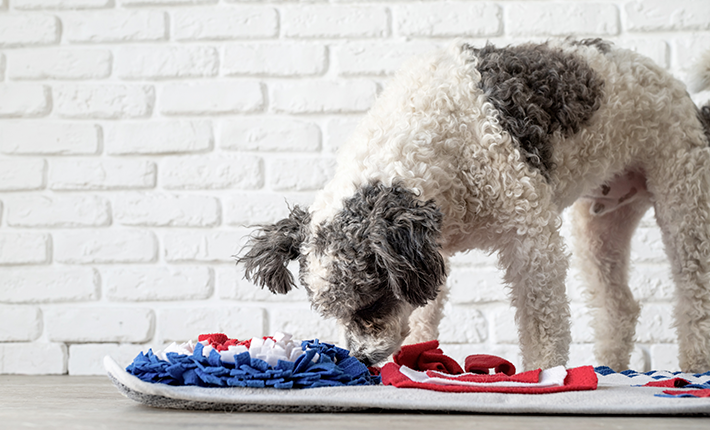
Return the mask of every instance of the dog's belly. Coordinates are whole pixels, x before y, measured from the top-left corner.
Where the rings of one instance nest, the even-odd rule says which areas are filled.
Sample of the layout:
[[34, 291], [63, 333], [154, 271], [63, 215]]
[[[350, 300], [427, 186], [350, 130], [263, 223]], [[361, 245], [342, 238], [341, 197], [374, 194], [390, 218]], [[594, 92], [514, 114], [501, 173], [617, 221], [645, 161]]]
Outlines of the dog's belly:
[[590, 213], [597, 216], [605, 214], [645, 196], [647, 190], [645, 176], [641, 173], [633, 170], [629, 170], [617, 175], [609, 181], [601, 185], [601, 186], [582, 196], [583, 199], [591, 200]]

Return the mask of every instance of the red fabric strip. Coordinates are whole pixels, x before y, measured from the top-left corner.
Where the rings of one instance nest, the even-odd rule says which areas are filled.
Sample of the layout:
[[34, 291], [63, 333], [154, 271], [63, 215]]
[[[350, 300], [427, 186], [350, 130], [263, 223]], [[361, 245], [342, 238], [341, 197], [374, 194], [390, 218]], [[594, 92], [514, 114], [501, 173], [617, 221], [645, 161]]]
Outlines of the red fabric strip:
[[642, 386], [653, 387], [679, 388], [685, 387], [691, 383], [685, 379], [679, 378], [672, 378], [674, 379], [669, 379], [649, 382]]
[[412, 388], [425, 389], [443, 392], [490, 392], [507, 393], [530, 394], [541, 394], [571, 391], [593, 390], [597, 388], [597, 377], [592, 366], [585, 366], [576, 368], [568, 369], [568, 373], [563, 386], [551, 387], [521, 387], [479, 386], [475, 387], [465, 386], [441, 385], [415, 382], [406, 377], [399, 371], [400, 365], [393, 363], [388, 363], [381, 369], [381, 374], [382, 380], [385, 385], [392, 385], [399, 388]]
[[505, 381], [512, 382], [535, 383], [539, 382], [539, 376], [542, 369], [538, 369], [510, 376], [503, 373], [498, 373], [491, 375], [472, 374], [450, 375], [434, 371], [427, 371], [427, 376], [468, 382], [484, 383], [499, 382]]
[[687, 394], [696, 397], [701, 398], [705, 398], [710, 397], [710, 389], [696, 389], [692, 390], [683, 391], [669, 390], [664, 390], [663, 393], [666, 394], [675, 396], [683, 394]]
[[515, 366], [509, 361], [497, 356], [482, 354], [470, 355], [465, 359], [465, 364], [464, 368], [467, 373], [475, 373], [487, 375], [490, 369], [494, 369], [494, 373], [502, 373], [509, 376], [514, 375], [516, 371]]
[[403, 346], [399, 352], [392, 357], [396, 364], [403, 365], [413, 369], [422, 371], [433, 370], [440, 371], [449, 374], [461, 374], [465, 372], [456, 361], [449, 357], [443, 354], [442, 350], [438, 348], [440, 343], [436, 340], [426, 342]]

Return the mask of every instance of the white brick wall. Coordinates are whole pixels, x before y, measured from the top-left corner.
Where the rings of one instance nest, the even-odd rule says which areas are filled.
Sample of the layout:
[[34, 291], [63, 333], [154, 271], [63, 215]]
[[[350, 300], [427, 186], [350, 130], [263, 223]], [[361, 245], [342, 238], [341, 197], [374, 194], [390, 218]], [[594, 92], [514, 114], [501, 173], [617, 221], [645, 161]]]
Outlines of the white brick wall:
[[[224, 331], [235, 337], [259, 336], [284, 328], [298, 335], [337, 340], [335, 325], [311, 312], [304, 289], [277, 297], [244, 281], [231, 256], [239, 251], [250, 231], [243, 226], [276, 221], [287, 214], [286, 203], [306, 205], [334, 173], [334, 155], [395, 71], [411, 56], [444, 46], [457, 37], [500, 44], [568, 35], [603, 37], [644, 54], [680, 77], [701, 52], [710, 48], [710, 2], [697, 0], [464, 1], [323, 0], [314, 2], [217, 0], [0, 0], [0, 373], [102, 374], [100, 358], [107, 353], [126, 363], [140, 350], [169, 341], [193, 338], [203, 331]], [[472, 353], [498, 353], [520, 364], [513, 313], [493, 257], [474, 252], [452, 259], [451, 293], [440, 335], [445, 350], [458, 359]], [[633, 241], [631, 285], [643, 308], [632, 365], [639, 369], [678, 367], [671, 316], [673, 289], [658, 230], [649, 212]], [[592, 334], [576, 267], [567, 283], [574, 313], [571, 364], [592, 363]]]

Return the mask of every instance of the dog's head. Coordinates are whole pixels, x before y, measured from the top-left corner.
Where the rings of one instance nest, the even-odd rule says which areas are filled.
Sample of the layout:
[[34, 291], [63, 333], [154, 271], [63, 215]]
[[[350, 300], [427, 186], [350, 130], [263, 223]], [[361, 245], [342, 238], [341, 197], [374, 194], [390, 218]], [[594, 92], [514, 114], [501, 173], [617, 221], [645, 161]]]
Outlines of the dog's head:
[[355, 356], [367, 364], [375, 364], [385, 359], [399, 348], [409, 331], [408, 318], [413, 310], [436, 298], [440, 285], [445, 281], [446, 267], [439, 250], [442, 215], [432, 200], [425, 202], [417, 199], [414, 193], [398, 185], [387, 186], [377, 182], [363, 186], [351, 197], [345, 200], [342, 207], [335, 216], [316, 225], [310, 222], [310, 215], [296, 206], [289, 217], [274, 224], [261, 227], [248, 245], [249, 249], [238, 261], [244, 264], [246, 277], [261, 287], [265, 286], [275, 293], [286, 293], [296, 285], [286, 266], [290, 260], [298, 259], [300, 263], [300, 282], [307, 290], [313, 306], [324, 316], [336, 318], [344, 329], [349, 348]]

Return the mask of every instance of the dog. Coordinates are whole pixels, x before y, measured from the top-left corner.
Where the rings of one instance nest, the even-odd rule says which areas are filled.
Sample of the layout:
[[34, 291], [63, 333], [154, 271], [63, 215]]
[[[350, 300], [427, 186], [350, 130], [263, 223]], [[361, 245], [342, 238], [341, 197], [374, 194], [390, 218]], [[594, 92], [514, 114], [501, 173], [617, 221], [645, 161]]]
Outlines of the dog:
[[[620, 370], [628, 368], [639, 308], [627, 284], [631, 235], [645, 212], [653, 205], [676, 285], [675, 324], [678, 336], [680, 368], [691, 373], [710, 370], [710, 109], [696, 107], [683, 84], [647, 58], [599, 39], [566, 40], [514, 46], [477, 48], [462, 42], [410, 63], [397, 74], [339, 154], [337, 172], [308, 209], [292, 206], [289, 217], [255, 231], [238, 260], [249, 280], [276, 293], [286, 293], [296, 285], [287, 265], [293, 259], [300, 263], [299, 279], [316, 311], [339, 322], [351, 353], [369, 366], [383, 361], [404, 344], [436, 339], [447, 289], [448, 257], [474, 248], [497, 253], [515, 313], [524, 368], [551, 368], [567, 363], [570, 340], [570, 311], [564, 288], [569, 259], [560, 235], [561, 211], [572, 205], [577, 252], [583, 261], [590, 307], [594, 310], [595, 355], [599, 363]], [[710, 87], [710, 58], [706, 58], [697, 85]]]

